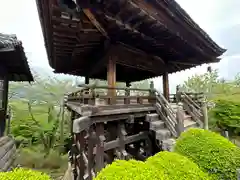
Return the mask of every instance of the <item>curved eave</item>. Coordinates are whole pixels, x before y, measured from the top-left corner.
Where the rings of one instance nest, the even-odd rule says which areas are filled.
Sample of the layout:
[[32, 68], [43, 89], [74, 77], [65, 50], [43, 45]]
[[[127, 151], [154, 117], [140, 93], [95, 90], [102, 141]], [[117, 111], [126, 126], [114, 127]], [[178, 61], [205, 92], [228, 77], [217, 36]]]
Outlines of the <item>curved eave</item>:
[[[185, 24], [189, 25], [189, 27], [197, 32], [199, 32], [202, 37], [215, 48], [219, 55], [219, 56], [226, 52], [226, 49], [220, 47], [205, 31], [194, 21], [193, 20], [189, 15], [176, 1], [172, 0], [166, 0], [165, 2], [177, 12], [180, 14], [180, 19], [183, 19]], [[156, 3], [156, 0], [152, 0], [150, 1], [155, 1]], [[172, 11], [173, 13], [175, 12], [173, 11]]]
[[[175, 1], [173, 1], [167, 0], [166, 3], [176, 11], [172, 11], [174, 14], [174, 12], [178, 12], [180, 15], [180, 19], [183, 19], [185, 24], [186, 24], [193, 30], [199, 33], [204, 39], [205, 40], [214, 47], [220, 57], [224, 52], [225, 54], [226, 50], [226, 49], [220, 47], [205, 31], [194, 21], [193, 20], [185, 10]], [[156, 0], [152, 0], [150, 1], [155, 1], [156, 3]]]
[[[103, 0], [103, 3], [99, 5], [97, 3], [87, 6], [94, 11], [100, 11], [105, 15], [109, 16], [109, 15], [113, 18], [119, 19], [122, 10], [127, 8], [127, 11], [132, 11], [132, 14], [140, 19], [147, 19], [144, 17], [148, 16], [147, 20], [150, 25], [148, 27], [151, 32], [151, 26], [154, 26], [154, 30], [160, 33], [163, 28], [171, 34], [190, 44], [193, 46], [197, 46], [200, 44], [202, 47], [201, 51], [212, 51], [209, 56], [217, 57], [222, 55], [226, 50], [217, 45], [209, 36], [209, 35], [200, 28], [180, 6], [176, 1], [172, 0], [159, 1], [155, 0], [120, 0]], [[86, 7], [88, 3], [79, 1], [79, 7]], [[125, 24], [128, 25], [129, 21]], [[110, 12], [116, 12], [114, 13], [109, 13]]]
[[45, 46], [47, 53], [49, 64], [52, 68], [54, 68], [54, 64], [52, 52], [52, 45], [50, 40], [51, 38], [51, 34], [50, 30], [51, 30], [49, 17], [49, 0], [36, 0], [36, 4], [39, 16], [39, 18], [43, 35], [45, 44]]

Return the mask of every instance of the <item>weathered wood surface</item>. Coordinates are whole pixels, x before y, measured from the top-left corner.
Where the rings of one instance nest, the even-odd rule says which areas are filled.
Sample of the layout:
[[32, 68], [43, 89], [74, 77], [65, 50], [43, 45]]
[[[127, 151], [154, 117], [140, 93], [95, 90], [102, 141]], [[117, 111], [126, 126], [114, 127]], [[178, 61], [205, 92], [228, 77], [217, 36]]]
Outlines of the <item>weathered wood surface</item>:
[[111, 105], [103, 107], [87, 105], [83, 105], [79, 103], [68, 102], [66, 105], [69, 109], [74, 111], [81, 115], [85, 116], [98, 117], [103, 116], [118, 115], [122, 115], [130, 113], [138, 113], [151, 111], [155, 110], [155, 107], [151, 104], [145, 104], [127, 105], [129, 104], [121, 105]]
[[16, 148], [14, 140], [11, 138], [6, 136], [1, 138], [0, 139], [0, 171], [7, 171], [11, 169], [13, 167], [14, 161], [16, 157]]
[[72, 168], [70, 162], [68, 165], [68, 168], [65, 173], [62, 179], [60, 180], [73, 180]]

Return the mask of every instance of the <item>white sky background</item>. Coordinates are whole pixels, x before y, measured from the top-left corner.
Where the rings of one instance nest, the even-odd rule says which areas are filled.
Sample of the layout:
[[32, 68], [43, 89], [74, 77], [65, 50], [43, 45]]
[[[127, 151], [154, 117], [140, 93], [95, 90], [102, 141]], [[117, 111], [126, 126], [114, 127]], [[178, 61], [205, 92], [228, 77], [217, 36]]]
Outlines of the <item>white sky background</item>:
[[[35, 0], [0, 0], [0, 32], [16, 34], [18, 39], [22, 40], [28, 59], [34, 67], [40, 67], [44, 70], [48, 71], [52, 69], [49, 67], [45, 49], [42, 32], [38, 16]], [[240, 0], [176, 0], [204, 30], [220, 45], [225, 48], [229, 49], [240, 46]], [[212, 65], [213, 68], [219, 68], [220, 75], [228, 79], [234, 77], [239, 72], [238, 67], [240, 67], [240, 61], [238, 62], [240, 58], [240, 49], [225, 56], [220, 63]], [[207, 65], [178, 73], [170, 75], [170, 87], [171, 91], [174, 91], [176, 85], [181, 83], [190, 76], [196, 73], [202, 73], [206, 72]], [[154, 80], [156, 88], [160, 88], [162, 85], [161, 77]], [[234, 35], [237, 37], [232, 37], [233, 41], [228, 37], [228, 32], [233, 35], [234, 29], [238, 24], [239, 29]], [[231, 42], [224, 43], [228, 40]]]

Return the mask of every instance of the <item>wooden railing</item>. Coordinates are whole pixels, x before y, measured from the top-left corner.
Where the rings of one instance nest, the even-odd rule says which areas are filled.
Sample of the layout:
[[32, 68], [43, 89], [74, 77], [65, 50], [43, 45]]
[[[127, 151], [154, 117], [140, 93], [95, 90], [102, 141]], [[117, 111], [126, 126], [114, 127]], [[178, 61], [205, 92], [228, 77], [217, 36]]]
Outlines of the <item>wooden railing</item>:
[[183, 103], [183, 106], [189, 115], [191, 115], [192, 119], [197, 122], [200, 126], [201, 127], [203, 127], [204, 122], [203, 121], [203, 117], [202, 119], [203, 115], [200, 101], [199, 99], [195, 100], [192, 99], [191, 96], [190, 96], [183, 92], [181, 92], [182, 96], [181, 98]]
[[[196, 93], [184, 92], [185, 95], [189, 96], [189, 98], [193, 99], [191, 100], [200, 105], [200, 102], [201, 104], [203, 97], [204, 99], [204, 93]], [[183, 95], [181, 91], [177, 91], [176, 94], [170, 94], [169, 98], [169, 102], [172, 103], [178, 103], [181, 99]]]
[[[154, 94], [153, 89], [146, 89], [126, 88], [113, 88], [105, 86], [82, 85], [82, 89], [77, 91], [70, 94], [68, 94], [68, 96], [67, 100], [69, 101], [73, 101], [78, 102], [82, 104], [99, 105], [104, 105], [125, 104], [145, 104], [154, 102], [155, 98]], [[114, 96], [111, 95], [114, 94]]]
[[156, 91], [156, 108], [157, 112], [160, 116], [162, 120], [166, 123], [166, 125], [171, 132], [174, 137], [177, 137], [178, 134], [176, 130], [177, 123], [176, 118], [176, 114], [175, 112], [168, 101], [166, 99], [160, 92]]
[[0, 171], [8, 171], [12, 169], [10, 168], [13, 168], [14, 163], [16, 156], [16, 149], [15, 142], [11, 137], [5, 136], [0, 138]]

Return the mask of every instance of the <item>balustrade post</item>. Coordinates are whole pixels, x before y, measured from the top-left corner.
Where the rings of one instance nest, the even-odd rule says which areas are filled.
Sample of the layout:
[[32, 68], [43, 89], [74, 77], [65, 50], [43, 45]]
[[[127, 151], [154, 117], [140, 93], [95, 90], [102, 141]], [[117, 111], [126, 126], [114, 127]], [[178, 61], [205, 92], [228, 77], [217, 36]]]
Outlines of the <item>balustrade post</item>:
[[204, 100], [201, 104], [202, 114], [202, 118], [204, 125], [204, 129], [208, 130], [209, 129], [208, 124], [208, 115], [207, 104]]
[[126, 82], [125, 96], [126, 96], [124, 100], [124, 104], [130, 104], [130, 98], [129, 100], [130, 93], [129, 86], [130, 88], [130, 83], [128, 82]]
[[153, 99], [155, 96], [154, 84], [152, 80], [150, 83], [150, 89], [148, 102], [151, 103], [155, 103], [155, 100]]
[[180, 106], [179, 105], [177, 110], [176, 117], [176, 122], [177, 120], [176, 129], [177, 135], [180, 136], [180, 135], [184, 130], [184, 119], [183, 108]]
[[181, 100], [181, 94], [179, 85], [177, 85], [176, 88], [176, 103], [178, 104]]

